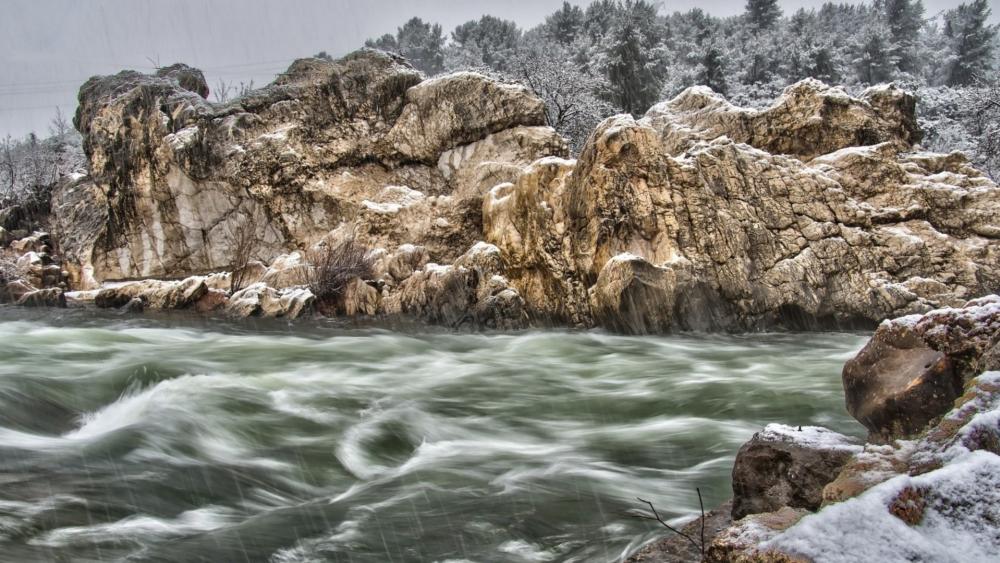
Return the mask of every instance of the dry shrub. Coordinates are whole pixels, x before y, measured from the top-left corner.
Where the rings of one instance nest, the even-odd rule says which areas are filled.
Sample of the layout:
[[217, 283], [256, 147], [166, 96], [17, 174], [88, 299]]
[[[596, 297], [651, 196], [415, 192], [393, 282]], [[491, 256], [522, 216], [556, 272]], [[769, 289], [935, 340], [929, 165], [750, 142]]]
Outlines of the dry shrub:
[[332, 245], [328, 244], [316, 249], [309, 254], [308, 259], [312, 267], [309, 276], [309, 287], [319, 302], [332, 302], [341, 296], [351, 281], [356, 278], [369, 279], [373, 276], [373, 261], [367, 248], [351, 238]]
[[231, 293], [236, 293], [245, 287], [249, 271], [248, 265], [251, 261], [256, 240], [257, 222], [253, 215], [249, 215], [233, 229], [229, 236], [233, 252], [233, 262], [231, 266]]

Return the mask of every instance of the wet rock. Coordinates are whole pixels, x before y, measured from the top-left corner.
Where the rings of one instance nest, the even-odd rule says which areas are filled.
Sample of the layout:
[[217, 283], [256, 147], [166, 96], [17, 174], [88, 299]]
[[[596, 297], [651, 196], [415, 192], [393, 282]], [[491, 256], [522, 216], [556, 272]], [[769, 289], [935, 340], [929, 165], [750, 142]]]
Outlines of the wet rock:
[[224, 307], [228, 300], [228, 296], [227, 292], [219, 289], [210, 288], [194, 305], [194, 309], [200, 313], [206, 313], [218, 310]]
[[39, 289], [26, 292], [21, 295], [16, 301], [16, 305], [31, 307], [46, 307], [65, 308], [67, 304], [63, 290], [58, 288], [50, 288], [46, 289]]
[[342, 293], [338, 297], [335, 304], [336, 311], [341, 314], [349, 316], [374, 316], [378, 310], [380, 296], [377, 289], [359, 278], [354, 278], [347, 285]]
[[307, 288], [287, 288], [280, 290], [269, 287], [262, 283], [256, 283], [230, 296], [224, 310], [230, 315], [243, 318], [254, 317], [279, 318], [295, 319], [312, 311], [315, 303], [315, 296]]
[[785, 507], [815, 511], [821, 507], [824, 487], [835, 479], [846, 463], [863, 449], [847, 437], [823, 428], [810, 426], [796, 428], [772, 423], [741, 447], [735, 462], [733, 472], [733, 501], [732, 516], [735, 521], [748, 515], [775, 511]]
[[[669, 563], [701, 561], [701, 550], [682, 536], [674, 534], [661, 540], [648, 544], [626, 559], [626, 563]], [[709, 512], [705, 516], [704, 527], [706, 543], [710, 544], [718, 534], [732, 526], [732, 519], [731, 515], [732, 507], [731, 502], [727, 502], [718, 508]], [[699, 517], [684, 526], [681, 531], [690, 537], [700, 539], [702, 528], [702, 521]]]
[[128, 304], [134, 299], [140, 299], [144, 304], [145, 308], [166, 310], [191, 308], [209, 291], [204, 277], [197, 276], [178, 281], [144, 280], [136, 282], [131, 282], [101, 289], [95, 297], [95, 305], [100, 308], [120, 308]]
[[843, 378], [848, 411], [870, 430], [872, 440], [885, 441], [914, 435], [950, 409], [970, 378], [979, 373], [992, 361], [990, 353], [1000, 339], [1000, 298], [988, 297], [967, 303], [965, 307], [936, 310], [922, 316], [910, 316], [882, 323], [869, 342], [857, 355], [845, 364]]
[[16, 303], [26, 295], [39, 289], [20, 279], [16, 279], [6, 283], [3, 288], [3, 293], [8, 301]]
[[146, 303], [142, 297], [134, 297], [119, 309], [123, 312], [130, 314], [141, 314], [146, 308]]

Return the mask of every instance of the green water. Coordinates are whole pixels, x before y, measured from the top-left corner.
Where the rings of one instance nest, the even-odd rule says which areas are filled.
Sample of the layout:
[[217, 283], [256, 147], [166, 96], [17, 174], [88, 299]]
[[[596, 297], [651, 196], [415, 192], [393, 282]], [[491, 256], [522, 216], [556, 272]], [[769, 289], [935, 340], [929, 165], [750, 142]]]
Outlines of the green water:
[[300, 562], [327, 561], [616, 561], [661, 531], [627, 514], [642, 496], [678, 522], [697, 512], [696, 486], [711, 506], [728, 498], [733, 457], [741, 444], [768, 422], [823, 425], [856, 436], [863, 430], [845, 413], [839, 375], [843, 362], [864, 344], [862, 335], [837, 333], [719, 336], [621, 337], [598, 332], [534, 332], [481, 335], [410, 329], [404, 332], [307, 324], [234, 325], [189, 319], [138, 319], [76, 311], [55, 314], [0, 307], [0, 561], [227, 561]]

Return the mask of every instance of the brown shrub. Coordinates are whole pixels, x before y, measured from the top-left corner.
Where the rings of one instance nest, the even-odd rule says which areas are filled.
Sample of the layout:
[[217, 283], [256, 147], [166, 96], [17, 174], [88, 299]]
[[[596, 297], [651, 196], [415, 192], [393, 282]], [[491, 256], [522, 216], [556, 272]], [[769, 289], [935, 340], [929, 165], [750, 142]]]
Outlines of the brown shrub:
[[352, 239], [348, 239], [336, 244], [323, 246], [311, 252], [307, 257], [312, 267], [309, 274], [309, 288], [320, 303], [329, 303], [340, 297], [354, 278], [367, 279], [373, 277], [373, 261], [367, 248]]

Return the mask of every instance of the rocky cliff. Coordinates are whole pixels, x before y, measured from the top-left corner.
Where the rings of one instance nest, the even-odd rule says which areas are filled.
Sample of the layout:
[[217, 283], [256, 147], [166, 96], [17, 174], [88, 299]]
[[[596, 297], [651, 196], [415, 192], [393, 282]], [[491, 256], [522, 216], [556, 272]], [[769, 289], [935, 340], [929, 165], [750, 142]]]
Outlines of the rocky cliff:
[[466, 72], [428, 80], [395, 56], [365, 49], [337, 61], [298, 60], [272, 84], [225, 105], [209, 104], [200, 72], [178, 64], [153, 76], [130, 72], [90, 79], [81, 89], [76, 124], [83, 135], [91, 176], [61, 187], [54, 196], [56, 235], [74, 289], [96, 288], [109, 281], [190, 276], [232, 270], [240, 233], [250, 229], [259, 273], [293, 262], [305, 276], [270, 275], [276, 292], [306, 280], [314, 248], [350, 242], [367, 247], [374, 270], [343, 289], [336, 314], [409, 315], [438, 323], [509, 327], [543, 323], [603, 327], [635, 333], [675, 330], [746, 330], [874, 324], [886, 318], [953, 305], [1000, 289], [1000, 190], [960, 156], [920, 153], [912, 96], [894, 87], [869, 88], [859, 99], [810, 79], [792, 86], [768, 110], [737, 108], [706, 88], [693, 88], [652, 108], [642, 119], [617, 116], [599, 125], [576, 160], [568, 159], [565, 142], [546, 124], [541, 101], [525, 89]]
[[485, 204], [486, 239], [501, 248], [510, 265], [509, 277], [533, 308], [574, 320], [588, 317], [598, 324], [633, 333], [673, 329], [756, 329], [778, 325], [802, 329], [823, 324], [870, 323], [898, 315], [959, 303], [997, 288], [1000, 226], [995, 215], [1000, 199], [996, 185], [969, 167], [961, 155], [935, 155], [917, 152], [912, 96], [892, 87], [871, 88], [858, 100], [808, 79], [789, 88], [772, 108], [760, 112], [735, 107], [705, 88], [695, 88], [651, 109], [643, 119], [620, 116], [600, 124], [575, 162], [550, 159], [534, 163], [515, 182], [494, 187]]

